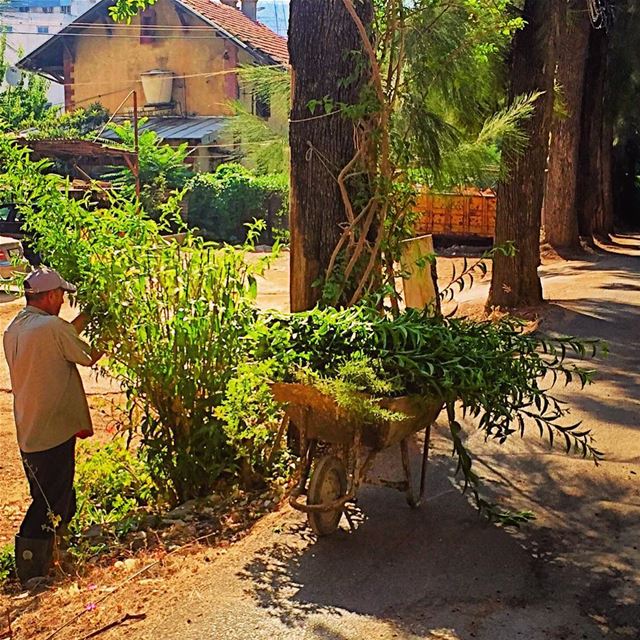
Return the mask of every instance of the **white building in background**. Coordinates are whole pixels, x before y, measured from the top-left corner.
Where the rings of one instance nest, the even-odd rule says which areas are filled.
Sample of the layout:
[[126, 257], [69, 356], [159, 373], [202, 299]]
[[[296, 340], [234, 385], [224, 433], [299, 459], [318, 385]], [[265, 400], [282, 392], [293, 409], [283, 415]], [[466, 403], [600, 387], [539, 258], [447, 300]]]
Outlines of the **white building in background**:
[[[50, 37], [58, 32], [65, 26], [76, 19], [99, 1], [97, 0], [3, 0], [0, 4], [0, 31], [5, 34], [7, 43], [6, 58], [12, 64], [44, 43]], [[52, 82], [48, 94], [50, 102], [54, 105], [64, 106], [64, 96], [63, 87]]]

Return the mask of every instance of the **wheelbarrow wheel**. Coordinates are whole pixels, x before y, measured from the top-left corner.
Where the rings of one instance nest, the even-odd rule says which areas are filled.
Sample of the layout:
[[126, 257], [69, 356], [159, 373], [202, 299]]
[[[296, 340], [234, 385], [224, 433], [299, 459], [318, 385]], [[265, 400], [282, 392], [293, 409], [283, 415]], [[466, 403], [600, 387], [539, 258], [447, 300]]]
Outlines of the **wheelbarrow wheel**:
[[[324, 456], [317, 461], [311, 476], [307, 493], [307, 505], [317, 505], [328, 504], [337, 500], [344, 496], [347, 490], [347, 477], [345, 467], [342, 461], [334, 456]], [[336, 531], [344, 509], [340, 508], [325, 512], [308, 512], [308, 519], [309, 525], [316, 534], [320, 536], [328, 535]]]

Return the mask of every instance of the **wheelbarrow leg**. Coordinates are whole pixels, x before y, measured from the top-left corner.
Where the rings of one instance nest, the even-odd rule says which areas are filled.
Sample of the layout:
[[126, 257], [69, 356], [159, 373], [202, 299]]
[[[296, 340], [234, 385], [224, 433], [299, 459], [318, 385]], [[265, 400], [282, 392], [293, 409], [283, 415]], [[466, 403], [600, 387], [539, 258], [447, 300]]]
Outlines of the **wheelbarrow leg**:
[[408, 449], [408, 438], [403, 439], [400, 444], [402, 463], [405, 475], [406, 484], [407, 488], [406, 493], [406, 498], [408, 503], [412, 508], [416, 508], [420, 506], [424, 493], [426, 485], [426, 473], [428, 462], [430, 437], [431, 433], [431, 423], [425, 430], [425, 438], [422, 456], [420, 487], [418, 498], [414, 494], [410, 459]]
[[426, 473], [428, 464], [429, 456], [429, 448], [431, 433], [431, 422], [425, 430], [425, 433], [422, 460], [421, 477], [420, 488], [419, 501], [421, 501], [423, 497], [426, 485]]
[[298, 495], [305, 493], [307, 482], [311, 471], [311, 467], [317, 444], [317, 440], [313, 439], [308, 441], [305, 452], [304, 450], [303, 464], [300, 475], [300, 478], [298, 486]]

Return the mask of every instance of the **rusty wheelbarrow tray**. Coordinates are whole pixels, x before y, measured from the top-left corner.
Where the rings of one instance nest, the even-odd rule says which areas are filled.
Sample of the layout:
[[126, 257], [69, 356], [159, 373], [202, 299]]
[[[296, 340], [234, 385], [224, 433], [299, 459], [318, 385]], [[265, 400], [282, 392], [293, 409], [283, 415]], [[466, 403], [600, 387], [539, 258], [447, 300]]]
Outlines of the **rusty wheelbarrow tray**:
[[[409, 506], [418, 507], [424, 494], [431, 426], [443, 408], [444, 402], [439, 398], [425, 398], [421, 396], [406, 396], [381, 400], [380, 407], [406, 415], [403, 419], [374, 422], [365, 422], [350, 411], [338, 405], [335, 399], [310, 385], [297, 383], [274, 383], [271, 387], [275, 399], [285, 405], [286, 414], [299, 433], [300, 445], [299, 481], [289, 497], [293, 507], [306, 513], [311, 527], [318, 535], [328, 535], [336, 530], [347, 502], [353, 501], [377, 453], [391, 446], [399, 443], [405, 479], [399, 489], [405, 490]], [[408, 449], [408, 437], [424, 428], [425, 433], [419, 494], [414, 493]], [[317, 456], [318, 448], [323, 450], [322, 455]], [[306, 494], [306, 502], [301, 499]]]

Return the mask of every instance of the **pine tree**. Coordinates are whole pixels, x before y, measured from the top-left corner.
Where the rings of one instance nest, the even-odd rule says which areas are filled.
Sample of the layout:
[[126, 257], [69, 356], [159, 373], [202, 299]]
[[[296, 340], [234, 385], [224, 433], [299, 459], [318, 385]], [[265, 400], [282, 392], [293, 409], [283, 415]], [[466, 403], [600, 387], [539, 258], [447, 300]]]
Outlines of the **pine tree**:
[[555, 0], [526, 0], [523, 11], [526, 27], [515, 35], [510, 72], [510, 98], [533, 91], [542, 91], [543, 95], [537, 100], [534, 116], [524, 125], [529, 137], [525, 153], [514, 153], [510, 148], [504, 149], [510, 169], [509, 176], [499, 184], [495, 241], [499, 245], [514, 242], [517, 253], [513, 256], [499, 254], [495, 256], [488, 305], [505, 307], [533, 306], [542, 303], [542, 287], [537, 271], [540, 261], [540, 232], [549, 136], [553, 107], [553, 85], [556, 56], [555, 47], [560, 15], [560, 3]]
[[585, 0], [561, 1], [560, 30], [557, 49], [558, 55], [556, 75], [556, 105], [550, 138], [549, 163], [545, 192], [543, 215], [544, 240], [557, 250], [576, 249], [580, 247], [578, 227], [577, 196], [578, 166], [581, 134], [582, 108], [585, 80], [585, 71], [591, 24], [585, 9]]

